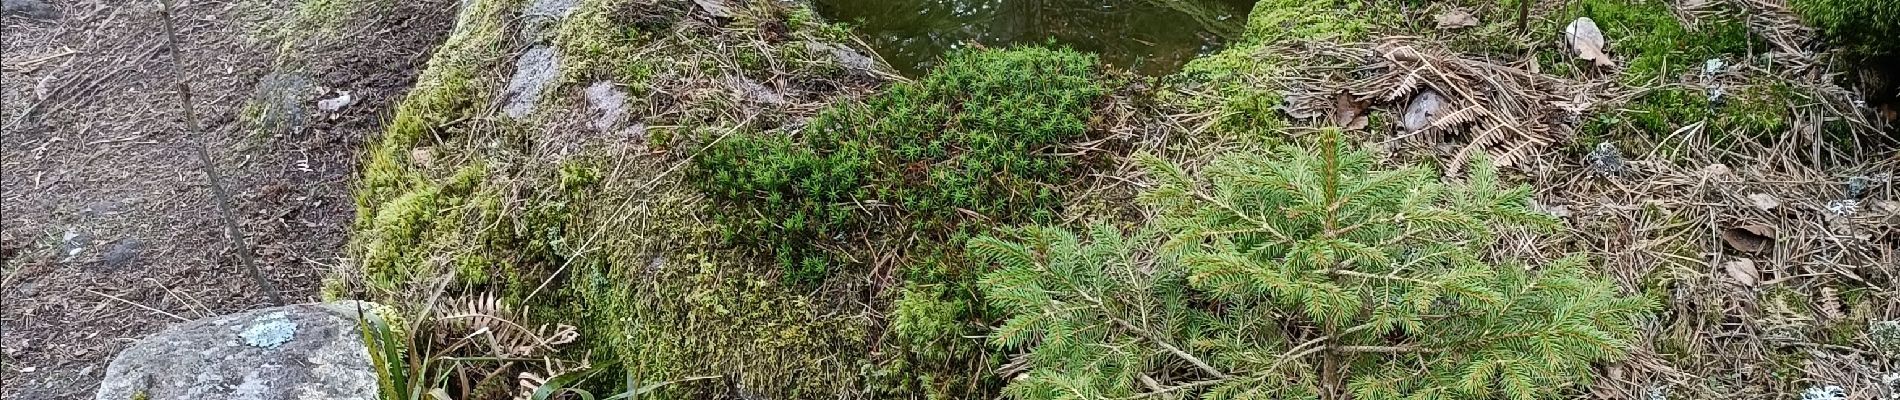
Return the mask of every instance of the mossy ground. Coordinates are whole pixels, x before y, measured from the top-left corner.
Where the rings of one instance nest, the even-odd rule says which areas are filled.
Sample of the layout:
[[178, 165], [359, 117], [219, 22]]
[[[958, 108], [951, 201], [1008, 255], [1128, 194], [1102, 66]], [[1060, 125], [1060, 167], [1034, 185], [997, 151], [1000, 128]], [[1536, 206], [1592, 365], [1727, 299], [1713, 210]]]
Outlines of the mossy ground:
[[[1684, 127], [1699, 126], [1707, 146], [1740, 148], [1770, 142], [1790, 131], [1805, 90], [1758, 68], [1702, 77], [1707, 59], [1752, 66], [1747, 28], [1735, 20], [1680, 21], [1664, 1], [1539, 2], [1525, 32], [1515, 31], [1514, 2], [1455, 1], [1480, 13], [1483, 25], [1454, 33], [1403, 23], [1438, 9], [1383, 3], [1264, 0], [1251, 12], [1245, 38], [1167, 78], [1130, 78], [1100, 71], [1086, 55], [1046, 49], [973, 52], [916, 81], [890, 83], [882, 75], [849, 70], [805, 42], [841, 43], [850, 32], [818, 21], [805, 7], [753, 1], [731, 21], [714, 21], [685, 1], [586, 0], [548, 36], [566, 59], [544, 111], [522, 121], [500, 120], [490, 109], [512, 57], [516, 0], [478, 0], [370, 149], [357, 194], [356, 270], [338, 274], [332, 294], [401, 300], [449, 275], [457, 292], [493, 291], [527, 307], [538, 320], [579, 322], [593, 359], [637, 383], [712, 376], [666, 389], [677, 397], [874, 398], [987, 398], [995, 396], [1008, 355], [993, 353], [980, 339], [993, 322], [960, 250], [966, 238], [1008, 225], [1141, 217], [1124, 202], [1129, 188], [1122, 156], [1138, 148], [1188, 163], [1222, 151], [1259, 148], [1312, 130], [1278, 112], [1287, 78], [1308, 72], [1295, 49], [1310, 43], [1361, 42], [1396, 33], [1426, 37], [1472, 57], [1524, 59], [1549, 75], [1653, 88], [1585, 116], [1563, 158], [1576, 159], [1601, 140], [1636, 148], [1658, 147]], [[1627, 290], [1670, 304], [1645, 352], [1682, 358], [1678, 368], [1703, 368], [1716, 351], [1695, 335], [1732, 317], [1707, 298], [1682, 294], [1713, 285], [1700, 263], [1702, 219], [1674, 204], [1631, 212], [1654, 229], [1622, 234], [1622, 223], [1578, 224], [1557, 251], [1587, 251], [1607, 265], [1647, 259], [1642, 270], [1618, 271]], [[627, 92], [639, 135], [589, 131], [570, 110], [583, 108], [577, 89], [604, 80]], [[1555, 43], [1564, 23], [1588, 15], [1604, 28], [1622, 68], [1599, 72], [1569, 57]], [[1754, 385], [1783, 390], [1805, 375], [1778, 362], [1773, 384], [1714, 376], [1702, 390]], [[767, 104], [731, 91], [733, 80], [771, 83], [787, 101]], [[1852, 343], [1850, 324], [1832, 323], [1795, 332], [1830, 343]], [[1393, 117], [1381, 108], [1363, 139], [1376, 139]], [[1886, 300], [1845, 285], [1843, 298], [1856, 304]], [[1645, 253], [1630, 256], [1613, 247], [1645, 243]], [[1683, 152], [1664, 159], [1687, 162], [1693, 154]], [[607, 378], [596, 387], [623, 385]]]
[[[783, 285], [774, 270], [753, 267], [756, 259], [721, 242], [713, 204], [684, 182], [682, 167], [698, 150], [737, 130], [761, 131], [807, 117], [813, 100], [875, 84], [877, 79], [839, 67], [830, 57], [798, 43], [836, 38], [840, 31], [801, 12], [762, 2], [741, 10], [734, 20], [711, 23], [689, 2], [644, 3], [626, 0], [585, 0], [543, 38], [517, 37], [519, 0], [472, 1], [453, 35], [438, 48], [416, 87], [398, 107], [384, 134], [370, 145], [357, 191], [358, 220], [352, 245], [357, 263], [331, 280], [331, 296], [374, 298], [417, 310], [436, 287], [448, 287], [446, 296], [490, 292], [521, 308], [527, 320], [580, 324], [586, 345], [563, 354], [570, 359], [588, 358], [610, 370], [587, 384], [609, 394], [620, 386], [700, 376], [720, 377], [670, 386], [662, 392], [689, 397], [728, 395], [802, 398], [835, 397], [860, 386], [856, 371], [866, 365], [867, 320], [843, 299], [810, 296], [802, 287]], [[543, 39], [564, 54], [559, 81], [537, 113], [519, 121], [499, 117], [493, 106], [514, 57], [507, 49]], [[579, 122], [591, 118], [561, 112], [583, 108], [579, 88], [603, 80], [628, 93], [630, 120], [616, 132], [597, 132]], [[784, 104], [758, 104], [724, 90], [735, 79], [796, 82]]]

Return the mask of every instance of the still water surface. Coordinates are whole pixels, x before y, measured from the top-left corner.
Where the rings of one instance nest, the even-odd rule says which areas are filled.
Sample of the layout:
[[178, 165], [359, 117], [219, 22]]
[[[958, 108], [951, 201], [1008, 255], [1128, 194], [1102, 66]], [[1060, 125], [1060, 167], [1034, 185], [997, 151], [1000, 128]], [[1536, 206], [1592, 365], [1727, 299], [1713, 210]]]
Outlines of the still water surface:
[[1194, 57], [1217, 50], [1222, 43], [1240, 34], [1245, 24], [1244, 19], [1254, 0], [814, 0], [817, 11], [830, 20], [851, 23], [880, 56], [908, 75], [918, 75], [947, 52], [976, 44], [992, 48], [1020, 44], [1044, 44], [1049, 42], [1099, 54], [1108, 65], [1153, 75], [1171, 73]]

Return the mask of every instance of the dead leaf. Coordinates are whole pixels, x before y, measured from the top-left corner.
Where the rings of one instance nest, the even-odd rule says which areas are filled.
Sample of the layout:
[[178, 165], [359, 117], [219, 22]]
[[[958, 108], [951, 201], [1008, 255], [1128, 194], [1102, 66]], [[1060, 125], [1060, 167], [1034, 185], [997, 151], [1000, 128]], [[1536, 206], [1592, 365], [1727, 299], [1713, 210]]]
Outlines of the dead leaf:
[[1585, 17], [1581, 17], [1568, 25], [1565, 30], [1567, 43], [1580, 59], [1594, 62], [1596, 66], [1605, 68], [1614, 67], [1614, 63], [1606, 52], [1607, 44], [1602, 32], [1592, 19]]
[[1420, 91], [1408, 105], [1400, 122], [1407, 132], [1417, 132], [1425, 128], [1445, 114], [1449, 105], [1449, 100], [1429, 89]]
[[724, 0], [693, 0], [696, 4], [710, 15], [716, 18], [723, 19], [729, 19], [733, 15], [729, 7], [725, 5]]
[[1777, 197], [1773, 195], [1765, 193], [1756, 193], [1746, 196], [1753, 206], [1761, 210], [1771, 210], [1780, 206], [1781, 204]]
[[1719, 236], [1733, 248], [1747, 253], [1758, 253], [1770, 247], [1774, 242], [1776, 233], [1773, 227], [1757, 224], [1752, 224], [1739, 227], [1724, 229]]
[[1729, 167], [1724, 164], [1710, 164], [1699, 171], [1704, 178], [1716, 178], [1731, 174], [1733, 172]]
[[1476, 26], [1479, 24], [1479, 20], [1469, 12], [1463, 9], [1454, 8], [1439, 13], [1435, 17], [1436, 22], [1439, 29], [1451, 30]]
[[1366, 111], [1368, 102], [1356, 100], [1353, 96], [1343, 91], [1335, 94], [1332, 121], [1335, 125], [1350, 130], [1364, 129], [1369, 123]]
[[1725, 263], [1724, 269], [1730, 277], [1745, 287], [1755, 287], [1760, 280], [1760, 272], [1751, 259], [1743, 258]]
[[423, 169], [428, 169], [432, 166], [434, 159], [431, 147], [421, 147], [410, 150], [411, 160], [416, 167]]

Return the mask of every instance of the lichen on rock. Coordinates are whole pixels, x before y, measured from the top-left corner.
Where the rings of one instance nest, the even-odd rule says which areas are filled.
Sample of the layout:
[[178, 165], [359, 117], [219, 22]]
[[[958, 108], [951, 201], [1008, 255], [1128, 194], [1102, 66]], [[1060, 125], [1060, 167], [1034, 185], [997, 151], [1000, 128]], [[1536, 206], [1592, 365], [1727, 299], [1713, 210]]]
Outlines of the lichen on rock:
[[296, 333], [297, 325], [294, 321], [290, 321], [284, 312], [274, 312], [257, 318], [239, 334], [245, 344], [250, 346], [274, 349], [292, 339]]
[[377, 376], [371, 366], [368, 351], [360, 334], [359, 322], [374, 322], [382, 306], [372, 303], [353, 301], [317, 304], [302, 304], [262, 309], [186, 322], [142, 339], [113, 359], [95, 397], [99, 400], [141, 399], [164, 400], [230, 399], [239, 400], [373, 400], [377, 398]]

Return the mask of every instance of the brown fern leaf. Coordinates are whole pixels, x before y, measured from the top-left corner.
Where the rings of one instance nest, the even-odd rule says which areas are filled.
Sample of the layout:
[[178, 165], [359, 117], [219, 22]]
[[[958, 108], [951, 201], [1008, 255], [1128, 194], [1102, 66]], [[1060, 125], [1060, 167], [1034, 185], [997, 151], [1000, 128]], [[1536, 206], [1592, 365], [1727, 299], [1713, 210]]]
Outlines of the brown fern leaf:
[[1385, 90], [1385, 94], [1380, 99], [1384, 102], [1390, 102], [1417, 92], [1422, 87], [1423, 79], [1420, 69], [1413, 69], [1408, 73], [1399, 78], [1390, 88]]
[[1498, 149], [1492, 149], [1491, 154], [1493, 154], [1494, 165], [1501, 167], [1505, 167], [1517, 165], [1534, 156], [1536, 150], [1547, 145], [1533, 141], [1517, 141], [1506, 148]]
[[556, 324], [550, 332], [549, 325], [543, 325], [537, 329], [536, 335], [541, 342], [540, 345], [548, 347], [567, 344], [576, 341], [579, 337], [578, 329], [574, 326], [565, 324]]
[[493, 327], [508, 319], [508, 311], [499, 298], [492, 291], [462, 299], [453, 299], [447, 302], [449, 306], [434, 318], [441, 327], [452, 334], [459, 336]]
[[522, 372], [518, 375], [517, 384], [517, 389], [512, 400], [529, 400], [533, 398], [533, 393], [548, 382], [548, 378], [534, 372]]
[[1428, 125], [1427, 129], [1454, 130], [1459, 127], [1477, 121], [1481, 118], [1487, 118], [1491, 116], [1491, 112], [1487, 109], [1477, 104], [1473, 104], [1447, 114], [1433, 121]]
[[1449, 174], [1458, 174], [1462, 169], [1477, 153], [1481, 152], [1491, 156], [1489, 149], [1491, 145], [1502, 141], [1506, 135], [1508, 124], [1493, 124], [1489, 128], [1471, 136], [1467, 144], [1460, 149], [1446, 165]]

